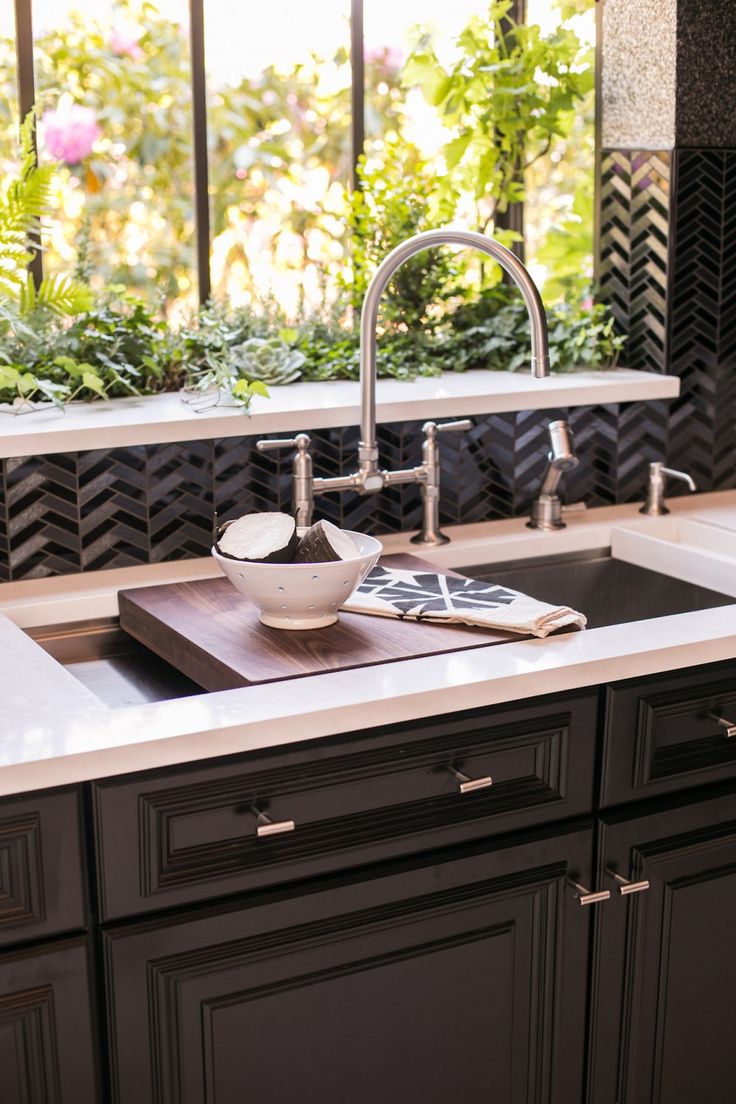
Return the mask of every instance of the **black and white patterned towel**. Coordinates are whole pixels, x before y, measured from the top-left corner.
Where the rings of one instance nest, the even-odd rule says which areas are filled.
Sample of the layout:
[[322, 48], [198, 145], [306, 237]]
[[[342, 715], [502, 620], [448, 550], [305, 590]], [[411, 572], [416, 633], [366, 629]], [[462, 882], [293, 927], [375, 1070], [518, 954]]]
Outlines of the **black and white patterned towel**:
[[556, 607], [491, 582], [435, 573], [396, 569], [379, 565], [371, 571], [364, 581], [344, 604], [343, 608], [349, 611], [382, 616], [480, 626], [542, 637], [562, 628], [585, 629], [586, 616], [564, 606]]

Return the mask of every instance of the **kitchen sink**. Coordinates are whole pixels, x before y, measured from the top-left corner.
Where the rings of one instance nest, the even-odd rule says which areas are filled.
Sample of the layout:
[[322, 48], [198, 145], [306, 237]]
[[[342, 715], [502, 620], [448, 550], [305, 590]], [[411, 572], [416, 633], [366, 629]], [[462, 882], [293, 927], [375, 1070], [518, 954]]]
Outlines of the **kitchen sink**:
[[205, 693], [202, 688], [176, 670], [122, 630], [117, 618], [101, 618], [25, 630], [37, 643], [109, 707], [116, 707], [168, 700]]
[[[590, 629], [736, 603], [736, 598], [629, 563], [613, 556], [609, 547], [593, 550], [511, 562], [475, 565], [455, 569], [468, 576], [492, 581], [552, 604], [567, 605], [586, 614]], [[198, 695], [206, 692], [121, 629], [118, 618], [100, 618], [91, 620], [27, 629], [29, 635], [104, 703], [113, 708]]]
[[592, 550], [504, 563], [475, 565], [456, 568], [462, 575], [494, 582], [555, 605], [566, 605], [587, 615], [589, 629], [696, 611], [736, 603], [736, 598], [638, 566], [613, 557], [609, 547]]

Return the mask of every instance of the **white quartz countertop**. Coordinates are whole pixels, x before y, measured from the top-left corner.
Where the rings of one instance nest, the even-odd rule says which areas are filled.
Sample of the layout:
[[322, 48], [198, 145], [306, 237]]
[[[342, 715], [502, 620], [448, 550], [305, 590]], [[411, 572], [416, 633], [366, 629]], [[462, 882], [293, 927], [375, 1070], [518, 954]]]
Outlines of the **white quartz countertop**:
[[[108, 709], [23, 633], [22, 628], [115, 615], [119, 588], [218, 574], [210, 559], [0, 585], [0, 637], [4, 658], [0, 672], [3, 712], [0, 740], [0, 794], [8, 794], [291, 743], [363, 728], [384, 725], [457, 710], [475, 708], [736, 657], [736, 491], [674, 499], [669, 518], [641, 518], [635, 504], [570, 514], [567, 529], [552, 533], [532, 532], [518, 519], [451, 529], [452, 543], [425, 556], [446, 568], [611, 546], [617, 557], [735, 596], [733, 605], [538, 640], [525, 640], [486, 649], [482, 648], [151, 704]], [[403, 535], [384, 539], [386, 552], [416, 550]]]
[[[322, 383], [300, 383], [271, 387], [269, 400], [256, 396], [247, 415], [241, 408], [221, 407], [197, 414], [177, 393], [74, 404], [61, 411], [55, 407], [17, 415], [0, 411], [0, 458], [160, 443], [308, 430], [355, 425], [360, 423], [360, 393], [357, 381], [331, 381]], [[678, 377], [625, 369], [552, 375], [539, 381], [525, 372], [473, 371], [418, 378], [412, 381], [380, 380], [377, 387], [377, 419], [379, 423], [491, 414], [529, 409], [551, 409], [677, 397], [680, 384]]]

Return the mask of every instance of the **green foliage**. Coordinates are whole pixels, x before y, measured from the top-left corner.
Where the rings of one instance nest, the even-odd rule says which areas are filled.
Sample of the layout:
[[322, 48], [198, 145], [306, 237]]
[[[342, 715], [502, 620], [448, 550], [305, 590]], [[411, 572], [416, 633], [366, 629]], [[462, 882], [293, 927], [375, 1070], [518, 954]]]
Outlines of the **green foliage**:
[[[359, 378], [359, 338], [357, 332], [341, 324], [336, 312], [324, 318], [306, 317], [290, 328], [268, 302], [259, 313], [250, 308], [229, 309], [209, 304], [177, 331], [169, 328], [140, 300], [116, 288], [91, 311], [66, 324], [48, 310], [37, 309], [31, 317], [22, 316], [15, 305], [0, 303], [0, 402], [20, 401], [23, 409], [42, 399], [61, 405], [73, 399], [94, 399], [153, 393], [184, 388], [196, 410], [233, 402], [247, 406], [254, 394], [267, 395], [266, 383], [285, 383], [299, 375], [306, 381]], [[469, 369], [520, 370], [527, 368], [531, 351], [527, 312], [516, 290], [503, 285], [458, 303], [434, 328], [388, 328], [379, 341], [377, 363], [380, 377], [403, 379]], [[551, 365], [555, 371], [609, 367], [615, 363], [623, 340], [614, 334], [613, 319], [603, 305], [587, 308], [560, 305], [548, 311]]]
[[169, 354], [169, 331], [163, 322], [156, 320], [141, 301], [117, 286], [92, 309], [68, 322], [38, 302], [29, 315], [8, 304], [0, 315], [0, 366], [4, 367], [0, 395], [3, 401], [47, 399], [59, 404], [77, 399], [120, 397], [148, 393], [177, 386], [179, 380]]
[[[392, 249], [414, 234], [446, 225], [452, 214], [450, 204], [442, 197], [440, 183], [434, 168], [410, 142], [389, 138], [380, 150], [369, 157], [361, 157], [359, 165], [361, 188], [353, 193], [350, 200], [349, 225], [352, 243], [350, 278], [347, 285], [353, 310], [359, 311], [369, 283], [378, 265]], [[399, 269], [391, 281], [383, 315], [387, 322], [408, 327], [433, 324], [432, 308], [436, 308], [454, 292], [458, 276], [458, 266], [455, 258], [444, 250], [431, 250], [417, 255]]]
[[581, 174], [575, 189], [570, 208], [557, 224], [552, 224], [537, 254], [537, 261], [547, 266], [550, 274], [544, 286], [545, 298], [549, 300], [579, 300], [585, 297], [590, 288], [590, 278], [587, 269], [592, 251], [592, 230], [594, 214], [594, 187], [592, 174]]
[[[527, 311], [518, 294], [504, 286], [483, 293], [476, 302], [461, 305], [448, 322], [442, 343], [447, 356], [446, 370], [460, 371], [480, 368], [515, 371], [527, 370], [531, 354], [530, 326]], [[570, 372], [583, 367], [591, 369], [614, 367], [625, 339], [615, 334], [613, 318], [606, 307], [600, 303], [589, 307], [560, 304], [547, 310], [551, 370], [558, 372]]]
[[558, 140], [567, 137], [574, 123], [575, 112], [593, 87], [593, 73], [576, 34], [562, 23], [552, 35], [543, 36], [536, 25], [517, 24], [510, 19], [511, 0], [493, 0], [486, 16], [473, 16], [458, 38], [462, 55], [451, 65], [443, 66], [426, 36], [420, 43], [406, 64], [402, 78], [406, 86], [418, 85], [452, 135], [443, 150], [447, 172], [439, 179], [440, 195], [457, 210], [467, 196], [474, 198], [476, 227], [483, 230], [512, 203], [525, 199], [525, 175], [532, 164], [547, 154]]
[[[531, 342], [528, 314], [517, 290], [502, 285], [485, 291], [476, 299], [459, 303], [434, 330], [422, 329], [412, 331], [388, 330], [379, 341], [377, 363], [379, 376], [404, 379], [444, 372], [477, 369], [516, 371], [529, 369]], [[561, 304], [548, 310], [551, 369], [558, 372], [614, 367], [624, 340], [614, 332], [614, 321], [606, 307], [600, 304], [589, 307]], [[308, 380], [357, 379], [359, 375], [359, 343], [358, 334], [323, 325], [304, 331], [298, 339], [298, 347], [306, 356], [302, 377]]]

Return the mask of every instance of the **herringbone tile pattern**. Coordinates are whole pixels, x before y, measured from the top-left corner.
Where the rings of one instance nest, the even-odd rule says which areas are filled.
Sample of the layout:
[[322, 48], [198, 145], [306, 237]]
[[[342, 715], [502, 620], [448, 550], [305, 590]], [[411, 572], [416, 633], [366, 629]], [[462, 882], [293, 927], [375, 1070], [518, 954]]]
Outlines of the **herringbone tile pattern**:
[[668, 411], [658, 403], [637, 406], [617, 429], [616, 498], [623, 501], [634, 495], [640, 458], [667, 458], [671, 464], [691, 472], [701, 490], [736, 486], [736, 258], [732, 244], [736, 237], [736, 151], [681, 149], [668, 154], [657, 152], [605, 151], [602, 164], [600, 270], [601, 295], [610, 303], [622, 332], [629, 336], [624, 361], [631, 367], [670, 372], [681, 377], [681, 394]]
[[733, 486], [736, 479], [736, 260], [733, 243], [736, 238], [736, 152], [680, 150], [677, 155], [676, 204], [671, 264], [674, 276], [670, 297], [670, 370], [682, 378], [682, 394], [673, 404], [670, 448], [680, 464], [690, 471], [702, 489]]
[[75, 465], [81, 548], [81, 565], [83, 570], [123, 567], [146, 562], [149, 556], [146, 451], [144, 447], [110, 450], [95, 450], [74, 455], [70, 458]]
[[10, 573], [11, 578], [25, 577], [29, 578], [80, 571], [82, 567], [80, 525], [76, 459], [72, 454], [4, 460], [6, 526]]
[[627, 335], [626, 351], [623, 359], [629, 368], [664, 372], [666, 361], [666, 313], [670, 227], [670, 192], [671, 156], [668, 152], [634, 151], [604, 151], [601, 168], [601, 235], [599, 251], [599, 281], [602, 295], [610, 304], [621, 331]]

